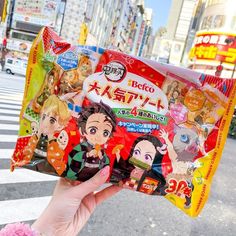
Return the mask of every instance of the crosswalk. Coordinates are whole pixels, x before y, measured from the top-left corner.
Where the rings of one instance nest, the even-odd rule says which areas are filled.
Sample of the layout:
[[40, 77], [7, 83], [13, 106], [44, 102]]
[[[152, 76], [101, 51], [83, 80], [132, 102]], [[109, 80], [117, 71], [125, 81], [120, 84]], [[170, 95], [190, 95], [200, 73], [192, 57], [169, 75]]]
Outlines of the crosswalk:
[[9, 169], [10, 159], [13, 153], [17, 137], [19, 126], [19, 117], [23, 95], [23, 91], [17, 88], [3, 87], [0, 84], [0, 229], [6, 224], [16, 222], [25, 222], [32, 221], [38, 217], [50, 200], [50, 196], [56, 183], [57, 177], [43, 174], [25, 169], [22, 168], [16, 169], [12, 174]]

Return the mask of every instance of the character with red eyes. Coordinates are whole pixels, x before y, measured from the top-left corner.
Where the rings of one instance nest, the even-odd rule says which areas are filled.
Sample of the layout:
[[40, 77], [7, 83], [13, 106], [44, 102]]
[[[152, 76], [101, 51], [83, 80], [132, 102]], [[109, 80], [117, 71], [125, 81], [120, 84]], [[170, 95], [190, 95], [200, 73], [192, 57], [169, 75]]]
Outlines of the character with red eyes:
[[105, 152], [105, 146], [115, 130], [116, 124], [116, 118], [115, 114], [110, 107], [105, 104], [101, 102], [99, 103], [93, 103], [88, 106], [83, 108], [79, 115], [78, 122], [79, 132], [81, 136], [80, 143], [76, 146], [73, 149], [69, 154], [68, 159], [68, 165], [66, 177], [70, 179], [74, 179], [82, 181], [85, 181], [89, 179], [105, 166], [110, 164], [110, 160]]

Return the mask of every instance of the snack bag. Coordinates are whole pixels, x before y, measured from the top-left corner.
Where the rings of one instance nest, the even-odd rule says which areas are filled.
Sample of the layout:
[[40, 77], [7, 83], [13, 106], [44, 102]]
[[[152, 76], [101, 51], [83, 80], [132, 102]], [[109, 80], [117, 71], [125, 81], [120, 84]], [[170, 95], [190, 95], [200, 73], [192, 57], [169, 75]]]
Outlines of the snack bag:
[[86, 181], [106, 165], [111, 165], [111, 171], [109, 181], [125, 188], [151, 195], [159, 195], [164, 196], [183, 211], [191, 216], [197, 216], [208, 198], [212, 178], [220, 159], [234, 108], [236, 87], [234, 79], [223, 79], [152, 61], [127, 55], [123, 53], [89, 46], [73, 46], [59, 38], [50, 28], [43, 28], [35, 40], [31, 49], [27, 71], [24, 99], [20, 119], [20, 125], [19, 136], [11, 162], [11, 169], [22, 167], [45, 173], [61, 176], [74, 180]]

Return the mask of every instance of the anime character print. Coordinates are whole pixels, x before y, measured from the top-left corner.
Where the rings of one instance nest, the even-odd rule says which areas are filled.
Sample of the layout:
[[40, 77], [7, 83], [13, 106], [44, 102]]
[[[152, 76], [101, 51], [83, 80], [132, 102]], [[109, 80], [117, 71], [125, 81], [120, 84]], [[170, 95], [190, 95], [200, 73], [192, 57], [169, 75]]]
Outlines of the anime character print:
[[105, 147], [108, 141], [112, 136], [115, 130], [116, 124], [116, 117], [114, 113], [110, 107], [104, 103], [100, 102], [101, 103], [93, 103], [89, 106], [84, 108], [79, 114], [78, 123], [79, 131], [81, 136], [80, 143], [69, 153], [68, 162], [68, 168], [66, 176], [71, 179], [77, 179], [82, 181], [86, 181], [90, 178], [106, 165], [109, 165], [110, 161], [105, 151]]
[[169, 184], [169, 188], [165, 189], [162, 194], [166, 195], [165, 194], [173, 190], [172, 188], [173, 184], [172, 185], [173, 180], [177, 182], [183, 180], [186, 184], [185, 193], [175, 193], [180, 195], [181, 197], [185, 197], [185, 208], [189, 208], [191, 203], [191, 193], [193, 190], [193, 186], [192, 181], [193, 173], [196, 168], [194, 164], [194, 159], [197, 155], [200, 150], [200, 139], [198, 133], [193, 129], [177, 126], [176, 125], [174, 130], [175, 134], [172, 143], [169, 138], [169, 134], [163, 130], [160, 131], [160, 135], [164, 140], [166, 144], [169, 157], [171, 161], [172, 168], [172, 172], [166, 176], [167, 183]]
[[81, 89], [83, 85], [83, 83], [85, 79], [86, 78], [93, 73], [92, 64], [92, 63], [88, 55], [86, 55], [82, 54], [80, 57], [79, 64], [78, 62], [78, 67], [77, 71], [79, 76], [79, 81], [78, 85]]
[[[37, 132], [32, 127], [32, 136], [23, 151], [24, 155], [24, 159], [28, 162], [27, 168], [34, 169], [44, 172], [44, 171], [55, 172], [55, 171], [60, 175], [65, 171], [66, 165], [63, 160], [64, 150], [68, 141], [68, 136], [64, 130], [62, 130], [67, 124], [70, 118], [70, 113], [67, 106], [67, 103], [62, 101], [55, 95], [51, 95], [44, 103], [41, 110], [39, 126]], [[58, 137], [55, 136], [56, 133], [59, 133]], [[35, 128], [35, 124], [31, 124], [34, 125]]]
[[57, 86], [59, 79], [59, 71], [57, 67], [55, 67], [47, 74], [46, 74], [44, 82], [41, 87], [38, 93], [32, 103], [32, 108], [35, 113], [40, 113], [42, 107], [44, 103], [49, 97], [50, 95], [55, 94], [56, 94], [58, 89]]
[[59, 91], [59, 95], [63, 95], [71, 92], [75, 92], [80, 90], [81, 88], [78, 87], [79, 80], [78, 73], [76, 69], [72, 70], [66, 71], [64, 71], [60, 80]]
[[[117, 160], [114, 165], [113, 174], [112, 179], [121, 182], [119, 184], [126, 188], [128, 188], [151, 194], [155, 191], [158, 186], [163, 185], [165, 182], [164, 178], [162, 174], [162, 161], [163, 155], [166, 151], [166, 146], [162, 144], [158, 138], [152, 135], [144, 135], [136, 139], [133, 144], [128, 158], [127, 160], [123, 160], [117, 152]], [[125, 177], [125, 179], [121, 179]]]

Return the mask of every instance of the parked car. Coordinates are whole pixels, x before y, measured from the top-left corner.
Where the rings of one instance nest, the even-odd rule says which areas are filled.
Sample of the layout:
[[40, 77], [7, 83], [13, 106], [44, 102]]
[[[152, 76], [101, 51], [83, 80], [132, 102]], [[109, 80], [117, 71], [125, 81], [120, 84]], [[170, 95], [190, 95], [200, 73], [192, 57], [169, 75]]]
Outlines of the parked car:
[[7, 58], [5, 64], [4, 68], [6, 72], [6, 73], [11, 74], [20, 74], [25, 76], [26, 75], [27, 61], [28, 60], [25, 60], [17, 58]]

